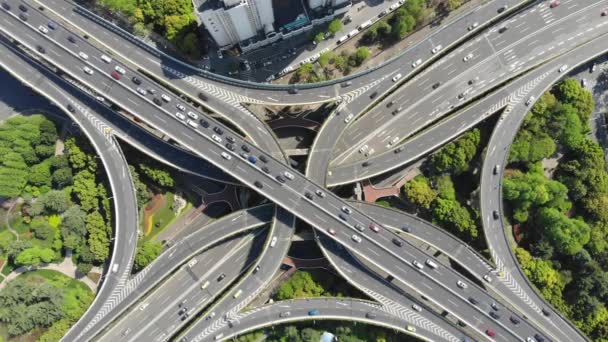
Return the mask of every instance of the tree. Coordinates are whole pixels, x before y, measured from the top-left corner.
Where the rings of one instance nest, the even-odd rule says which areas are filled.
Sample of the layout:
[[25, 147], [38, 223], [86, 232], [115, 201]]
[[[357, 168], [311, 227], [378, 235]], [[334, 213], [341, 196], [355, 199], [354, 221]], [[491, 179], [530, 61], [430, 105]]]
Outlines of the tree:
[[343, 27], [341, 22], [340, 19], [336, 18], [331, 21], [328, 27], [328, 31], [331, 35], [335, 35], [336, 33], [342, 29], [342, 27]]
[[557, 96], [560, 101], [572, 105], [578, 113], [581, 122], [587, 122], [596, 105], [590, 92], [583, 88], [578, 80], [571, 78], [567, 78], [561, 82], [561, 83], [557, 88]]
[[430, 186], [430, 181], [425, 176], [419, 175], [405, 184], [404, 187], [404, 192], [408, 200], [414, 204], [421, 207], [425, 209], [429, 209], [431, 205], [437, 194]]
[[559, 308], [563, 308], [565, 305], [562, 298], [562, 294], [565, 284], [559, 272], [552, 268], [551, 262], [534, 258], [525, 250], [521, 248], [515, 248], [515, 254], [523, 270], [527, 277], [538, 289], [544, 298]]
[[89, 156], [78, 147], [74, 138], [67, 138], [64, 145], [67, 151], [68, 159], [71, 166], [75, 169], [83, 169], [88, 165], [89, 161]]
[[362, 38], [362, 42], [368, 45], [375, 43], [379, 35], [376, 26], [374, 26], [370, 28], [363, 34]]
[[49, 162], [44, 161], [44, 162], [34, 165], [30, 169], [29, 178], [28, 180], [29, 184], [40, 187], [41, 186], [51, 186], [51, 177], [50, 168], [51, 166]]
[[34, 234], [37, 239], [46, 240], [50, 240], [55, 236], [56, 228], [52, 227], [43, 217], [35, 217], [30, 224], [30, 227]]
[[391, 25], [385, 20], [382, 20], [376, 24], [376, 28], [378, 35], [384, 38], [388, 38], [390, 36], [392, 29]]
[[325, 291], [322, 286], [314, 281], [310, 273], [302, 271], [298, 271], [291, 276], [288, 281], [280, 285], [275, 296], [275, 300], [283, 300], [301, 298], [320, 297]]
[[393, 23], [391, 27], [391, 33], [394, 39], [399, 40], [403, 39], [408, 33], [412, 31], [416, 24], [416, 21], [414, 17], [406, 14], [407, 15], [401, 16], [395, 15]]
[[87, 231], [85, 222], [86, 218], [86, 213], [81, 210], [79, 206], [75, 205], [71, 207], [64, 213], [61, 228], [62, 236], [64, 241], [64, 245], [66, 248], [74, 250], [84, 243], [84, 238]]
[[443, 175], [436, 178], [435, 183], [435, 187], [437, 191], [439, 197], [450, 200], [456, 200], [456, 193], [455, 189], [454, 184], [449, 175]]
[[42, 248], [35, 246], [34, 247], [26, 249], [17, 255], [14, 262], [18, 265], [25, 266], [38, 265], [42, 263], [48, 263], [52, 261], [55, 257], [55, 253], [52, 249], [46, 248]]
[[76, 174], [73, 178], [73, 186], [72, 191], [76, 196], [80, 203], [81, 208], [86, 211], [90, 211], [98, 208], [99, 206], [97, 188], [95, 180], [95, 175], [88, 170], [82, 170]]
[[107, 228], [102, 216], [98, 211], [94, 211], [86, 216], [86, 228], [88, 232], [88, 241], [89, 247], [94, 256], [94, 260], [100, 262], [106, 260], [109, 254], [109, 248], [110, 242]]
[[56, 169], [53, 173], [51, 178], [52, 180], [53, 185], [59, 188], [62, 188], [73, 184], [73, 176], [71, 168], [67, 167], [66, 168], [62, 168]]
[[313, 41], [318, 44], [319, 43], [325, 39], [325, 34], [323, 32], [319, 32], [313, 37]]
[[468, 170], [469, 168], [469, 164], [476, 154], [480, 141], [480, 133], [479, 129], [475, 129], [472, 131], [468, 132], [460, 138], [454, 142], [449, 144], [444, 147], [431, 157], [431, 166], [435, 173], [440, 173], [448, 172], [457, 175]]
[[569, 218], [555, 208], [542, 208], [539, 212], [538, 222], [544, 227], [545, 235], [549, 241], [553, 244], [558, 251], [567, 255], [573, 255], [582, 249], [584, 245], [588, 243], [590, 238], [590, 227], [582, 220]]
[[446, 10], [451, 11], [452, 11], [458, 8], [462, 5], [462, 1], [460, 0], [447, 0], [446, 6]]
[[328, 51], [321, 53], [318, 60], [319, 65], [324, 68], [329, 64], [332, 59], [334, 59], [334, 53], [331, 51]]
[[51, 190], [41, 196], [38, 200], [44, 205], [45, 211], [53, 213], [61, 213], [67, 210], [69, 206], [70, 202], [68, 195], [64, 191], [56, 190]]
[[174, 187], [174, 181], [171, 175], [168, 171], [162, 169], [154, 168], [148, 166], [144, 164], [140, 163], [139, 165], [140, 169], [145, 176], [154, 182], [161, 187]]
[[144, 268], [154, 260], [162, 251], [162, 247], [161, 243], [153, 241], [145, 241], [142, 245], [137, 247], [134, 265], [134, 270], [138, 271]]
[[152, 194], [146, 185], [141, 181], [139, 177], [139, 173], [136, 171], [134, 166], [129, 165], [129, 169], [131, 174], [131, 177], [135, 186], [137, 201], [138, 206], [140, 209], [145, 207], [146, 203], [152, 198]]
[[478, 231], [475, 223], [468, 210], [455, 200], [449, 200], [441, 198], [437, 198], [434, 202], [432, 212], [433, 223], [443, 227], [454, 232], [468, 240], [475, 239], [478, 235]]
[[356, 64], [356, 66], [360, 66], [365, 60], [369, 58], [370, 54], [369, 48], [365, 47], [359, 47], [355, 52], [353, 56], [354, 56], [354, 60]]
[[68, 155], [62, 154], [51, 157], [49, 160], [50, 160], [51, 170], [56, 171], [54, 170], [65, 168], [69, 168], [70, 166], [67, 156]]
[[340, 55], [335, 57], [335, 65], [337, 69], [343, 72], [346, 72], [348, 69], [348, 65], [347, 60], [344, 58], [345, 57]]

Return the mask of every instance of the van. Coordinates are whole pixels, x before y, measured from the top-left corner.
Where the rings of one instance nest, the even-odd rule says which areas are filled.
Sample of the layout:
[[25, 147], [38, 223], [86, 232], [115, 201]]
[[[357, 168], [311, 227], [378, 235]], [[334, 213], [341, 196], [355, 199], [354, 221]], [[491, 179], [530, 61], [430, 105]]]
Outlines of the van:
[[425, 263], [426, 263], [426, 265], [433, 269], [436, 269], [438, 266], [435, 262], [430, 259], [427, 259]]
[[112, 273], [117, 273], [119, 268], [119, 264], [117, 263], [115, 263], [112, 267]]
[[235, 297], [235, 299], [239, 297], [242, 293], [243, 292], [240, 288], [233, 296], [234, 299]]

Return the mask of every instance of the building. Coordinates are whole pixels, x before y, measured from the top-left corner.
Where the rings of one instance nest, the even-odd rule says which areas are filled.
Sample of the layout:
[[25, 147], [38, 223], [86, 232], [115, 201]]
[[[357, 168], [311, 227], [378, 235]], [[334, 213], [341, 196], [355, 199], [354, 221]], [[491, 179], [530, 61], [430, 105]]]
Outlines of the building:
[[308, 6], [309, 6], [311, 10], [316, 11], [320, 9], [331, 8], [338, 8], [342, 5], [346, 3], [350, 3], [350, 0], [308, 0]]

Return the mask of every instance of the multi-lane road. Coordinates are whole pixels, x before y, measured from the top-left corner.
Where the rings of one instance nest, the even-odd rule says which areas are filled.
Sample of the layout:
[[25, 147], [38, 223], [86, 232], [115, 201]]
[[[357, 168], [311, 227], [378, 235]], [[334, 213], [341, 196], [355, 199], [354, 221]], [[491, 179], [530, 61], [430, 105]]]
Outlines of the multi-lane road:
[[[411, 324], [423, 339], [456, 341], [469, 334], [479, 339], [528, 340], [582, 341], [583, 336], [560, 315], [541, 316], [539, 307], [551, 310], [519, 272], [503, 236], [486, 233], [497, 269], [509, 271], [504, 279], [496, 276], [494, 267], [462, 242], [413, 217], [343, 200], [323, 186], [349, 183], [381, 174], [425, 155], [498, 110], [530, 93], [535, 87], [560, 77], [556, 70], [566, 61], [571, 64], [603, 52], [606, 47], [595, 43], [593, 53], [580, 45], [604, 40], [608, 26], [600, 14], [608, 1], [566, 0], [551, 8], [547, 1], [491, 1], [467, 13], [384, 65], [351, 77], [348, 87], [341, 82], [298, 87], [297, 95], [287, 87], [246, 83], [209, 75], [157, 51], [73, 3], [64, 0], [34, 1], [2, 0], [5, 5], [0, 13], [0, 33], [33, 55], [121, 109], [118, 114], [95, 102], [91, 105], [106, 115], [96, 122], [111, 121], [116, 128], [106, 127], [105, 133], [116, 131], [152, 156], [187, 169], [208, 168], [195, 172], [217, 180], [243, 183], [280, 207], [259, 207], [263, 215], [227, 230], [205, 230], [184, 250], [181, 241], [133, 279], [128, 279], [136, 240], [135, 223], [122, 231], [118, 213], [112, 263], [119, 265], [119, 273], [107, 275], [97, 299], [81, 321], [63, 338], [67, 341], [90, 340], [104, 328], [101, 339], [167, 340], [191, 320], [176, 312], [182, 300], [195, 304], [191, 311], [205, 313], [184, 332], [183, 340], [221, 339], [274, 321], [298, 319], [319, 302], [304, 301], [288, 308], [295, 313], [284, 316], [285, 307], [275, 305], [240, 313], [272, 278], [289, 246], [296, 217], [316, 228], [317, 233], [348, 250], [355, 259], [342, 258], [331, 248], [322, 248], [334, 266], [346, 278], [379, 302], [382, 313], [367, 322], [395, 326]], [[244, 103], [296, 104], [335, 101], [339, 104], [323, 126], [313, 145], [305, 177], [290, 167], [272, 131], [245, 108]], [[0, 64], [60, 105], [86, 115], [90, 109], [75, 100], [79, 91], [40, 67], [34, 82], [24, 74], [34, 66], [20, 62], [28, 58], [4, 43], [9, 59]], [[215, 263], [180, 266], [196, 254], [240, 231], [267, 224], [272, 219], [273, 224], [255, 241], [245, 234], [228, 253], [204, 252]], [[414, 227], [413, 237], [424, 240], [472, 273], [473, 281], [392, 230], [402, 229], [404, 224]], [[132, 116], [170, 138], [178, 147], [153, 138], [140, 130], [127, 129], [125, 115]], [[320, 316], [360, 320], [366, 302], [352, 301], [350, 317], [341, 317], [343, 310], [331, 311]], [[416, 302], [410, 294], [420, 295], [429, 302], [424, 318], [408, 309]], [[112, 185], [113, 194], [133, 202], [132, 184], [122, 188]], [[469, 326], [466, 334], [437, 314], [436, 309]], [[221, 270], [227, 282], [207, 288], [200, 288]], [[122, 175], [119, 182], [130, 182], [129, 177], [106, 166], [109, 175]], [[506, 131], [514, 136], [519, 122], [514, 119]], [[489, 201], [481, 206], [485, 217], [495, 202]], [[184, 164], [178, 154], [167, 156], [177, 149], [189, 159]], [[54, 29], [41, 30], [52, 20], [59, 22]], [[487, 159], [505, 158], [492, 149]], [[228, 125], [212, 118], [210, 111], [222, 118]], [[116, 209], [137, 211], [130, 204]], [[483, 276], [498, 278], [490, 284]], [[482, 192], [492, 190], [482, 182]], [[423, 266], [428, 259], [436, 267]]]

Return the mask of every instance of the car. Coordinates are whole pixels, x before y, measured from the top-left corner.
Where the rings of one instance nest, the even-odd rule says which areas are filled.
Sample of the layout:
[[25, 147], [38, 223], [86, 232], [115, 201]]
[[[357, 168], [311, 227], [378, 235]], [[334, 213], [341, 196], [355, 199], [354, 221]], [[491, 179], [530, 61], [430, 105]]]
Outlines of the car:
[[381, 230], [380, 229], [376, 224], [372, 223], [370, 223], [368, 227], [373, 231], [377, 233]]
[[283, 173], [283, 174], [287, 179], [292, 180], [294, 179], [293, 173], [292, 175], [290, 172], [286, 171], [284, 172]]
[[178, 315], [181, 315], [186, 313], [187, 309], [188, 308], [183, 307], [185, 308], [181, 308], [178, 312]]
[[457, 281], [457, 286], [463, 289], [469, 288], [468, 287], [468, 285], [460, 280]]
[[171, 99], [168, 95], [164, 94], [161, 94], [161, 99], [166, 102], [167, 102], [167, 103], [171, 101]]
[[432, 87], [433, 90], [437, 89], [441, 84], [441, 82], [437, 82], [433, 84]]
[[72, 112], [73, 113], [75, 112], [75, 108], [70, 104], [68, 104], [67, 107], [68, 111]]
[[345, 206], [344, 206], [340, 209], [347, 214], [351, 214], [352, 212], [353, 211], [349, 208]]
[[493, 213], [493, 218], [496, 220], [500, 219], [499, 218], [499, 214], [497, 210], [494, 210]]
[[415, 327], [411, 325], [407, 325], [406, 328], [407, 331], [411, 332], [415, 332], [416, 330], [416, 328]]
[[208, 97], [204, 94], [200, 92], [198, 94], [198, 98], [202, 100], [203, 101], [208, 101]]
[[121, 75], [117, 72], [116, 71], [112, 71], [111, 74], [111, 75], [115, 80], [119, 80], [121, 79]]
[[39, 45], [36, 46], [37, 51], [43, 54], [46, 52], [45, 48]]
[[426, 265], [433, 269], [436, 269], [438, 267], [437, 263], [436, 263], [432, 260], [431, 259], [427, 259], [425, 262]]
[[412, 304], [411, 308], [415, 311], [420, 312], [422, 311], [422, 309], [419, 305], [415, 304]]
[[264, 163], [267, 163], [268, 162], [268, 158], [264, 155], [261, 155], [257, 158], [260, 158], [258, 159]]
[[399, 73], [395, 75], [392, 79], [393, 82], [397, 82], [402, 76], [401, 73]]
[[220, 143], [222, 142], [222, 139], [218, 136], [214, 134], [213, 136], [212, 134], [212, 139], [217, 142]]
[[508, 27], [506, 26], [502, 26], [504, 27], [501, 27], [498, 31], [499, 34], [501, 34], [507, 31], [508, 29]]
[[479, 25], [479, 23], [477, 22], [475, 22], [469, 26], [468, 29], [470, 31], [471, 31], [478, 27]]
[[376, 92], [375, 90], [374, 92], [370, 94], [370, 99], [374, 99], [378, 94], [377, 90]]
[[328, 231], [327, 232], [331, 235], [336, 235], [336, 231], [334, 229], [330, 228], [326, 230]]
[[392, 240], [393, 244], [394, 244], [399, 247], [402, 247], [403, 245], [403, 241], [397, 238], [393, 238]]
[[181, 111], [183, 112], [185, 111], [185, 107], [181, 104], [177, 103], [179, 104], [176, 104], [176, 108]]
[[233, 296], [234, 299], [239, 298], [243, 291], [241, 290], [243, 289], [240, 289], [236, 291]]
[[560, 71], [560, 73], [565, 71], [568, 67], [568, 65], [566, 64], [562, 65], [558, 70], [559, 73]]
[[250, 156], [249, 155], [247, 159], [250, 163], [255, 164], [257, 162], [257, 158], [255, 156], [251, 155]]
[[402, 152], [404, 149], [404, 147], [399, 147], [395, 149], [394, 152], [396, 154]]
[[432, 54], [436, 54], [438, 52], [442, 49], [442, 45], [438, 45], [436, 46], [431, 50]]
[[2, 2], [2, 8], [8, 11], [12, 10], [11, 9], [11, 6], [7, 3], [6, 2]]
[[191, 111], [188, 111], [187, 113], [188, 117], [193, 118], [191, 119], [196, 120], [198, 119], [198, 115], [195, 113]]
[[76, 39], [72, 36], [68, 36], [67, 40], [71, 43], [75, 44], [76, 43]]
[[127, 335], [131, 332], [131, 328], [128, 328], [124, 330], [121, 334], [123, 337]]
[[262, 187], [263, 189], [263, 184], [259, 181], [255, 181], [254, 184], [256, 187], [261, 189]]
[[207, 128], [209, 127], [209, 122], [203, 119], [202, 119], [198, 121], [200, 122], [198, 123], [200, 123], [202, 127]]
[[469, 60], [474, 56], [472, 55], [474, 54], [470, 53], [466, 55], [463, 59], [464, 62], [467, 62]]
[[388, 108], [392, 107], [395, 103], [395, 101], [391, 101], [387, 103], [386, 107]]
[[344, 221], [347, 221], [348, 220], [346, 215], [341, 213], [337, 216]]
[[253, 269], [252, 273], [254, 274], [258, 273], [261, 268], [261, 267], [262, 266], [258, 265]]
[[235, 138], [231, 136], [227, 136], [226, 138], [227, 142], [228, 140], [229, 142], [234, 144], [236, 140], [235, 139]]
[[216, 280], [218, 281], [216, 282], [221, 282], [226, 276], [223, 272]]
[[206, 319], [209, 320], [215, 317], [216, 315], [216, 313], [214, 312], [212, 312], [208, 315], [207, 315]]
[[183, 113], [178, 112], [174, 114], [176, 115], [175, 116], [179, 119], [183, 121], [187, 118], [186, 117]]
[[500, 164], [496, 164], [493, 169], [493, 174], [496, 175], [499, 173], [500, 169]]
[[299, 91], [298, 88], [292, 87], [294, 88], [290, 88], [288, 91], [289, 94], [298, 94]]
[[307, 191], [306, 190], [305, 194], [304, 194], [307, 199], [312, 200], [313, 200], [314, 196], [313, 198], [313, 194]]
[[241, 147], [242, 150], [246, 152], [250, 152], [250, 148], [246, 145], [243, 144]]
[[465, 93], [460, 93], [457, 98], [460, 100], [463, 100], [465, 97], [466, 96]]
[[153, 102], [158, 106], [162, 106], [162, 101], [159, 99], [155, 97], [154, 99], [153, 97]]
[[229, 160], [231, 159], [230, 153], [229, 155], [227, 152], [222, 152], [221, 155], [224, 159]]
[[206, 289], [210, 284], [210, 283], [208, 280], [206, 281], [201, 285], [201, 289]]
[[374, 319], [378, 316], [376, 314], [372, 312], [368, 312], [367, 314], [366, 312], [366, 318], [373, 319]]
[[505, 5], [501, 7], [496, 11], [499, 13], [501, 13], [505, 11], [508, 7], [508, 5]]
[[492, 282], [492, 278], [488, 275], [487, 274], [483, 276], [483, 278], [486, 282], [490, 283]]
[[359, 223], [356, 223], [354, 226], [354, 228], [361, 232], [362, 232], [366, 229]]
[[416, 260], [413, 260], [412, 263], [414, 266], [420, 270], [423, 270], [424, 269], [424, 265], [420, 263]]
[[84, 52], [80, 52], [79, 51], [78, 56], [85, 60], [88, 60], [89, 56], [85, 53]]
[[153, 88], [149, 88], [148, 87], [147, 92], [151, 94], [155, 94], [156, 92]]
[[497, 313], [493, 311], [490, 311], [489, 314], [491, 317], [497, 320], [499, 320], [501, 318], [500, 314]]
[[514, 325], [518, 325], [520, 324], [520, 320], [517, 318], [513, 316], [510, 316], [510, 320]]
[[91, 75], [95, 72], [92, 69], [87, 66], [84, 66], [83, 69], [84, 72], [89, 75]]
[[28, 10], [28, 8], [23, 4], [21, 4], [18, 6], [21, 11], [23, 12], [27, 12]]
[[40, 31], [45, 34], [48, 34], [49, 31], [48, 30], [45, 26], [40, 25], [38, 28], [39, 30]]
[[[219, 135], [222, 135], [224, 132], [220, 127], [216, 126], [213, 129], [213, 131]], [[245, 151], [248, 152], [250, 151]]]
[[310, 316], [314, 316], [319, 315], [320, 311], [317, 309], [315, 309], [308, 312], [309, 317]]
[[197, 125], [196, 121], [188, 119], [187, 121], [186, 119], [187, 124], [191, 127], [196, 129], [197, 127], [198, 129], [198, 123]]
[[369, 147], [368, 145], [366, 145], [362, 146], [359, 150], [359, 153], [363, 153], [367, 151], [368, 151]]
[[544, 315], [548, 317], [552, 315], [551, 314], [549, 310], [545, 308], [542, 308], [541, 310], [543, 314]]
[[[466, 323], [462, 322], [464, 321], [458, 320], [457, 323], [460, 327], [466, 327]], [[463, 338], [463, 342], [470, 342], [472, 341], [467, 341], [466, 337], [464, 340]]]
[[270, 169], [266, 166], [264, 166], [260, 169], [266, 173], [270, 173]]
[[[142, 83], [140, 79], [135, 76], [133, 76], [131, 80], [132, 80], [133, 83], [137, 85], [141, 85], [141, 83]], [[182, 109], [178, 107], [178, 109], [182, 110], [183, 111]]]
[[285, 179], [280, 175], [277, 175], [275, 178], [278, 182], [283, 183], [285, 183]]
[[473, 297], [469, 297], [468, 299], [470, 303], [474, 305], [478, 305], [479, 304], [478, 300], [477, 300]]
[[355, 243], [360, 243], [362, 241], [361, 237], [355, 234], [354, 233], [351, 237], [353, 241], [357, 242]]
[[601, 16], [608, 16], [608, 9], [604, 9], [601, 13]]
[[146, 90], [139, 87], [135, 90], [141, 95], [144, 96], [148, 95], [147, 94]]
[[283, 318], [288, 317], [290, 316], [290, 312], [288, 311], [283, 311], [285, 312], [281, 312], [279, 315], [279, 317]]
[[326, 196], [324, 192], [320, 190], [316, 190], [315, 192], [317, 196], [322, 197], [320, 198], [325, 198], [325, 196]]
[[367, 167], [371, 165], [372, 164], [374, 163], [370, 161], [366, 161], [362, 163], [362, 167]]
[[535, 338], [537, 342], [544, 342], [545, 340], [545, 338], [539, 334], [537, 332], [534, 336], [534, 338]]
[[490, 305], [493, 310], [498, 311], [499, 311], [500, 308], [496, 302], [492, 302]]
[[551, 8], [555, 8], [559, 6], [560, 5], [560, 1], [558, 0], [555, 0], [551, 1], [551, 2], [549, 7]]
[[412, 228], [409, 226], [403, 226], [401, 229], [405, 232], [410, 233], [412, 232]]
[[399, 141], [399, 137], [397, 137], [399, 136], [395, 137], [391, 140], [389, 142], [389, 146], [393, 145]]
[[23, 21], [27, 21], [28, 19], [28, 15], [25, 13], [19, 13], [19, 16], [18, 17]]
[[349, 123], [352, 119], [354, 116], [354, 114], [352, 113], [348, 115], [344, 120], [345, 123]]
[[234, 151], [235, 149], [234, 145], [230, 143], [228, 143], [224, 146], [227, 146], [225, 147], [231, 151]]
[[352, 81], [348, 81], [344, 82], [340, 85], [343, 87], [347, 87], [351, 85], [352, 85]]
[[587, 84], [587, 80], [584, 78], [582, 79], [581, 80], [581, 86], [584, 88], [586, 88]]
[[495, 331], [491, 329], [487, 329], [485, 332], [488, 336], [493, 337], [497, 336], [496, 335], [496, 332]]
[[420, 59], [417, 60], [412, 63], [412, 68], [416, 68], [418, 66], [422, 63], [422, 60]]

